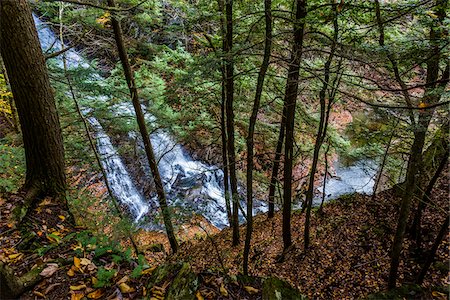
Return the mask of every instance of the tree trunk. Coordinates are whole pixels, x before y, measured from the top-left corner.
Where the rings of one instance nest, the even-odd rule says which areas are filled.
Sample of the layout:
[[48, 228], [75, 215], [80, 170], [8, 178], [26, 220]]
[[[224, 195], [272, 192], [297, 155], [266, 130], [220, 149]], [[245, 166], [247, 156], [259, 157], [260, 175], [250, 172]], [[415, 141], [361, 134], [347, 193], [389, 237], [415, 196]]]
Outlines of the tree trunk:
[[397, 121], [393, 128], [387, 144], [386, 147], [381, 164], [379, 169], [375, 183], [373, 189], [372, 200], [373, 202], [376, 196], [379, 184], [383, 175], [384, 168], [386, 163], [389, 152], [392, 142], [392, 140], [395, 134], [396, 128], [399, 122], [400, 121]]
[[[60, 124], [44, 58], [39, 42], [37, 33], [30, 9], [26, 0], [2, 0], [0, 4], [0, 51], [4, 61], [20, 122], [25, 150], [26, 166], [26, 178], [24, 188], [30, 196], [41, 194], [57, 197], [61, 199], [65, 199], [66, 184], [65, 179], [65, 170], [63, 142]], [[23, 207], [26, 209], [30, 202]]]
[[328, 145], [324, 154], [325, 166], [325, 172], [323, 180], [323, 184], [322, 195], [321, 203], [319, 208], [319, 212], [323, 213], [323, 206], [326, 195], [325, 196], [326, 190], [326, 184], [328, 172], [328, 154], [329, 148], [330, 146]]
[[[224, 176], [223, 180], [224, 186], [224, 193], [227, 215], [230, 227], [233, 225], [232, 222], [233, 217], [232, 216], [230, 199], [229, 186], [229, 174], [228, 165], [229, 167], [227, 152], [227, 143], [226, 120], [226, 84], [225, 86], [226, 78], [226, 71], [224, 63], [222, 59], [221, 64], [221, 74], [222, 78], [221, 85], [221, 118], [220, 122], [221, 128], [222, 153], [223, 169]], [[222, 39], [222, 54], [226, 52], [225, 27], [224, 4], [223, 0], [218, 0], [219, 12], [221, 17], [220, 22], [220, 27]]]
[[[406, 177], [405, 191], [403, 196], [400, 210], [398, 223], [394, 239], [391, 257], [391, 265], [388, 282], [388, 288], [395, 288], [396, 284], [398, 269], [405, 231], [409, 215], [411, 204], [416, 190], [417, 176], [421, 168], [422, 159], [422, 155], [427, 129], [435, 109], [427, 109], [420, 112], [418, 123], [414, 127], [414, 139], [409, 159]], [[426, 105], [437, 103], [443, 93], [443, 89], [439, 86], [440, 90], [439, 94], [436, 88], [439, 71], [439, 64], [441, 55], [441, 51], [438, 44], [436, 44], [436, 37], [440, 36], [440, 32], [436, 32], [435, 28], [431, 27], [430, 31], [431, 51], [434, 55], [427, 60], [427, 72], [425, 93], [422, 99], [422, 103]], [[440, 23], [445, 18], [445, 12], [446, 0], [437, 0], [436, 5], [437, 9], [436, 13], [439, 17]], [[448, 81], [449, 69], [448, 64], [443, 76], [444, 81]]]
[[279, 166], [280, 166], [282, 151], [284, 141], [286, 122], [286, 109], [284, 105], [282, 114], [280, 127], [275, 154], [274, 162], [273, 163], [271, 179], [269, 189], [269, 193], [268, 200], [269, 198], [268, 218], [274, 218], [275, 200], [275, 195], [276, 185], [278, 181]]
[[305, 24], [305, 18], [307, 13], [306, 8], [306, 0], [297, 0], [296, 7], [296, 11], [293, 30], [294, 32], [294, 39], [291, 56], [286, 87], [285, 94], [284, 104], [286, 108], [286, 137], [285, 146], [284, 169], [284, 184], [283, 207], [283, 235], [284, 249], [286, 250], [292, 245], [291, 230], [291, 211], [292, 181], [293, 154], [294, 136], [295, 110], [298, 90], [300, 65], [303, 43], [303, 35]]
[[421, 243], [421, 222], [422, 214], [424, 210], [430, 201], [431, 193], [435, 184], [439, 178], [442, 172], [447, 165], [449, 154], [448, 148], [442, 159], [439, 166], [436, 171], [434, 175], [430, 181], [424, 194], [419, 204], [414, 216], [413, 224], [411, 230], [411, 234], [416, 240], [416, 247], [420, 249]]
[[[310, 240], [310, 221], [313, 197], [314, 195], [314, 181], [321, 147], [325, 138], [326, 133], [325, 126], [327, 126], [329, 111], [326, 106], [326, 92], [328, 88], [330, 77], [330, 69], [334, 56], [338, 35], [338, 29], [337, 10], [336, 5], [333, 5], [334, 14], [333, 27], [334, 27], [333, 40], [329, 56], [324, 66], [324, 79], [322, 87], [319, 93], [320, 107], [320, 120], [315, 142], [312, 165], [310, 173], [308, 188], [305, 201], [306, 205], [305, 230], [304, 231], [304, 247], [305, 251], [308, 249]], [[330, 98], [328, 107], [332, 106]]]
[[239, 198], [237, 188], [236, 165], [235, 149], [234, 126], [234, 113], [233, 109], [234, 87], [234, 76], [233, 47], [233, 22], [232, 18], [233, 14], [233, 0], [226, 0], [225, 5], [226, 23], [225, 56], [225, 69], [226, 79], [225, 83], [226, 89], [226, 116], [227, 138], [227, 151], [228, 157], [231, 192], [231, 196], [233, 205], [232, 210], [232, 228], [233, 232], [232, 234], [233, 246], [239, 245], [239, 221], [238, 217], [239, 205]]
[[448, 234], [449, 221], [449, 217], [447, 215], [444, 222], [445, 223], [443, 223], [434, 243], [428, 254], [426, 261], [419, 274], [416, 281], [417, 284], [422, 284], [426, 274], [427, 274], [428, 270], [432, 263], [437, 250], [445, 235]]
[[[119, 21], [116, 16], [113, 16], [111, 20], [119, 55], [124, 71], [127, 83], [131, 96], [136, 115], [138, 125], [143, 141], [146, 154], [154, 180], [162, 213], [167, 235], [173, 252], [177, 252], [178, 246], [173, 227], [170, 212], [167, 203], [163, 184], [159, 172], [157, 163], [150, 140], [148, 131], [146, 127], [145, 120], [134, 79], [133, 73], [131, 68], [123, 39], [122, 29]], [[115, 0], [108, 0], [108, 5], [111, 7], [115, 7]]]
[[253, 211], [252, 213], [253, 205], [253, 181], [254, 135], [256, 121], [261, 99], [265, 76], [269, 66], [272, 41], [272, 25], [271, 4], [271, 0], [264, 0], [265, 14], [265, 26], [266, 24], [264, 54], [263, 61], [258, 75], [256, 91], [252, 112], [250, 119], [247, 140], [247, 219], [246, 236], [244, 250], [244, 258], [243, 267], [244, 275], [248, 275], [248, 260], [250, 249], [253, 221]]

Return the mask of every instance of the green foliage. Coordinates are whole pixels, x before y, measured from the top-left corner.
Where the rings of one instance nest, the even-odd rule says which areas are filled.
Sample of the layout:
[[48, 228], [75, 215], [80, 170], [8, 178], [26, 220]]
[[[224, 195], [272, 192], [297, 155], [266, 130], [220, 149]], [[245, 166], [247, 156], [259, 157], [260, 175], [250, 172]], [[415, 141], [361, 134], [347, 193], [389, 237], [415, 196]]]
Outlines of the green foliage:
[[101, 288], [111, 286], [112, 283], [111, 280], [115, 275], [118, 272], [114, 269], [109, 270], [103, 267], [99, 267], [99, 268], [96, 274], [96, 278], [99, 280], [94, 285], [95, 288]]
[[25, 154], [23, 148], [14, 144], [12, 136], [8, 136], [0, 140], [0, 193], [13, 193], [17, 191], [23, 183], [25, 174]]

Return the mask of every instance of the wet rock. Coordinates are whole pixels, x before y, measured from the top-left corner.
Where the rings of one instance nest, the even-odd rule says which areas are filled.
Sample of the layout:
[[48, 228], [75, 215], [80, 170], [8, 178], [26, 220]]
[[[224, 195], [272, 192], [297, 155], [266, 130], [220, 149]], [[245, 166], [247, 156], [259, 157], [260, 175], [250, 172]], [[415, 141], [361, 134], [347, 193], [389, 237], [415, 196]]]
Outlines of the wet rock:
[[170, 280], [171, 282], [165, 293], [164, 299], [171, 300], [188, 300], [194, 299], [194, 294], [198, 287], [198, 278], [196, 274], [192, 272], [190, 265], [184, 262], [180, 262], [178, 263], [161, 265], [155, 270], [148, 283], [148, 290], [151, 291], [160, 288], [164, 282]]

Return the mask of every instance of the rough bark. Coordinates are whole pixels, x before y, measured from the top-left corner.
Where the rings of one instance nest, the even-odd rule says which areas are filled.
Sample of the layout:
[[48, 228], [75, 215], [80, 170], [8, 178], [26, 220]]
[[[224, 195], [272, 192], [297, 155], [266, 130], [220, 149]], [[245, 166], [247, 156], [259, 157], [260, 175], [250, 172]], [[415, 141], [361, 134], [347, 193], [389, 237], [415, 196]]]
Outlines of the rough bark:
[[234, 112], [233, 108], [234, 94], [234, 71], [233, 48], [233, 0], [226, 0], [225, 3], [226, 27], [225, 46], [225, 70], [226, 78], [225, 82], [226, 92], [226, 117], [227, 139], [227, 149], [229, 168], [229, 173], [231, 190], [232, 206], [232, 242], [234, 246], [239, 245], [239, 222], [238, 218], [239, 206], [239, 197], [237, 189], [236, 164], [234, 128]]
[[[145, 151], [155, 183], [158, 198], [162, 213], [166, 231], [172, 250], [174, 253], [178, 251], [178, 243], [176, 239], [167, 202], [163, 184], [160, 175], [156, 159], [153, 150], [141, 105], [139, 100], [138, 93], [135, 83], [133, 72], [130, 65], [128, 55], [126, 50], [121, 26], [117, 16], [113, 16], [111, 21], [114, 32], [117, 47], [129, 90], [131, 95], [133, 106], [135, 110], [138, 125], [143, 141]], [[111, 7], [115, 7], [115, 0], [108, 0], [108, 5]]]
[[17, 110], [21, 127], [25, 151], [26, 165], [26, 178], [24, 188], [26, 192], [33, 191], [31, 195], [43, 194], [56, 197], [65, 200], [66, 183], [65, 178], [64, 150], [60, 124], [44, 58], [39, 42], [37, 33], [30, 9], [26, 0], [0, 1], [0, 51], [3, 58]]
[[247, 191], [247, 217], [246, 236], [244, 250], [244, 258], [243, 267], [244, 275], [248, 275], [248, 263], [253, 223], [253, 171], [254, 161], [253, 163], [254, 155], [254, 132], [261, 100], [265, 76], [269, 66], [272, 42], [272, 23], [271, 4], [271, 0], [264, 0], [265, 14], [265, 41], [263, 61], [260, 68], [258, 76], [256, 90], [252, 112], [250, 119], [247, 140], [247, 185], [246, 183]]
[[285, 146], [284, 169], [284, 183], [283, 206], [283, 241], [285, 250], [290, 247], [292, 243], [291, 230], [291, 214], [292, 180], [294, 134], [295, 109], [298, 91], [300, 66], [303, 43], [303, 36], [305, 24], [305, 18], [307, 13], [306, 8], [306, 0], [298, 0], [296, 3], [296, 9], [293, 32], [294, 30], [294, 38], [289, 66], [288, 75], [285, 93], [284, 104], [286, 108], [286, 135]]

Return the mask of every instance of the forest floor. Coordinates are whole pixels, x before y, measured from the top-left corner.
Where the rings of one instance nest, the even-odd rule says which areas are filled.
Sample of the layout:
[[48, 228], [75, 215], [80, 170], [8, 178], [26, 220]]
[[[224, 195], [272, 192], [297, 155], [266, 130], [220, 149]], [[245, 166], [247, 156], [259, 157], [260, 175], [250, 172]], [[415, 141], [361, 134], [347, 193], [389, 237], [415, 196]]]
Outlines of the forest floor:
[[[145, 255], [138, 257], [132, 253], [130, 245], [126, 243], [121, 245], [98, 237], [80, 227], [72, 226], [68, 221], [68, 215], [58, 203], [48, 198], [43, 199], [28, 215], [22, 226], [17, 227], [12, 217], [13, 208], [23, 200], [20, 193], [0, 198], [0, 268], [11, 268], [15, 278], [31, 273], [34, 281], [29, 291], [22, 295], [22, 299], [137, 299], [153, 296], [157, 299], [172, 284], [170, 280], [160, 283], [157, 289], [146, 289], [156, 267], [167, 262], [187, 262], [203, 281], [197, 291], [196, 299], [261, 299], [261, 283], [255, 280], [252, 293], [246, 291], [250, 287], [224, 280], [240, 273], [242, 266], [243, 241], [238, 247], [231, 247], [231, 233], [229, 229], [218, 232], [208, 231], [208, 235], [202, 235], [198, 229], [181, 234], [185, 237], [178, 255], [169, 257], [163, 248], [155, 250], [155, 240], [165, 244], [163, 235], [156, 232], [157, 239], [145, 235], [137, 242], [146, 248]], [[304, 214], [294, 211], [292, 221], [294, 247], [287, 252], [282, 261], [281, 213], [277, 213], [273, 220], [268, 220], [265, 215], [256, 216], [250, 258], [250, 271], [252, 275], [262, 277], [273, 276], [287, 281], [311, 299], [359, 299], [385, 289], [390, 264], [389, 253], [396, 225], [399, 198], [391, 190], [380, 193], [374, 198], [361, 195], [346, 196], [325, 205], [322, 213], [314, 212], [312, 220], [312, 242], [307, 254], [303, 250], [303, 236]], [[436, 260], [426, 277], [422, 290], [416, 293], [409, 290], [408, 298], [419, 299], [448, 299], [447, 288], [450, 282], [448, 270], [449, 254], [448, 236], [439, 247]], [[429, 207], [423, 217], [423, 250], [429, 249], [447, 212], [448, 202], [448, 172], [438, 182], [433, 194], [433, 206]], [[399, 272], [399, 284], [403, 285], [413, 281], [419, 270], [419, 266], [425, 255], [425, 251], [419, 252], [410, 240], [406, 240]], [[245, 235], [245, 226], [241, 226], [241, 241]]]
[[[292, 218], [292, 236], [294, 244], [291, 250], [285, 254], [284, 259], [280, 263], [280, 255], [283, 249], [281, 212], [277, 213], [272, 221], [264, 215], [256, 215], [250, 257], [250, 274], [260, 276], [275, 276], [287, 281], [311, 299], [358, 299], [386, 289], [390, 263], [389, 255], [395, 231], [400, 200], [392, 189], [378, 194], [373, 200], [371, 196], [357, 195], [345, 196], [324, 206], [322, 213], [312, 213], [311, 245], [306, 254], [303, 250], [303, 232], [305, 215], [294, 211]], [[436, 235], [447, 214], [449, 194], [448, 185], [449, 179], [448, 172], [440, 179], [435, 187], [432, 197], [432, 206], [428, 207], [422, 219], [423, 233], [422, 251], [418, 251], [413, 242], [406, 238], [399, 272], [399, 284], [407, 284], [413, 282], [420, 269], [420, 264], [426, 256], [426, 250], [430, 249]], [[232, 248], [230, 229], [226, 229], [215, 236], [213, 241], [186, 243], [175, 259], [185, 259], [198, 271], [206, 269], [221, 269], [223, 264], [226, 272], [237, 274], [242, 267], [243, 240], [240, 246]], [[439, 247], [435, 262], [428, 273], [422, 287], [426, 290], [410, 298], [423, 299], [448, 299], [449, 271], [449, 234]], [[245, 226], [241, 226], [241, 241], [245, 236]]]

